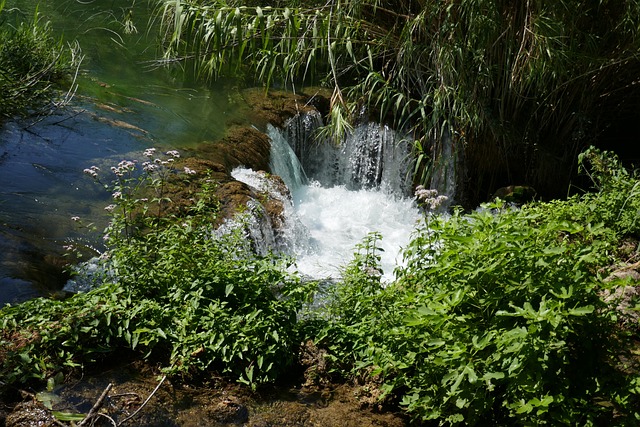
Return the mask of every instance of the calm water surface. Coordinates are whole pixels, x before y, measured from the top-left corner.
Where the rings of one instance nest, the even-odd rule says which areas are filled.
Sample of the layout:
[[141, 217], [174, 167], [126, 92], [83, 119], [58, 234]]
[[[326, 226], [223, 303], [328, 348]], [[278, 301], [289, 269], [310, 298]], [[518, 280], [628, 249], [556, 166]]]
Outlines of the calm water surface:
[[[89, 233], [70, 218], [80, 216], [82, 224], [95, 223], [99, 231], [106, 223], [104, 208], [109, 199], [92, 180], [83, 175], [83, 169], [93, 165], [101, 166], [104, 171], [121, 160], [139, 157], [145, 148], [188, 150], [203, 140], [213, 140], [222, 136], [226, 123], [237, 114], [229, 100], [229, 93], [222, 87], [207, 88], [183, 81], [181, 73], [174, 76], [167, 69], [154, 69], [149, 62], [158, 57], [155, 29], [149, 24], [154, 2], [141, 1], [105, 0], [82, 1], [65, 0], [39, 3], [40, 12], [51, 24], [55, 32], [67, 41], [79, 40], [84, 57], [78, 82], [79, 88], [72, 104], [38, 123], [27, 122], [9, 123], [0, 129], [0, 304], [22, 301], [40, 295], [47, 295], [61, 287], [66, 279], [59, 272], [63, 247], [70, 239], [99, 247], [100, 233]], [[37, 1], [9, 0], [6, 8], [15, 8], [12, 13], [31, 17]], [[125, 31], [125, 19], [129, 15], [137, 31]]]

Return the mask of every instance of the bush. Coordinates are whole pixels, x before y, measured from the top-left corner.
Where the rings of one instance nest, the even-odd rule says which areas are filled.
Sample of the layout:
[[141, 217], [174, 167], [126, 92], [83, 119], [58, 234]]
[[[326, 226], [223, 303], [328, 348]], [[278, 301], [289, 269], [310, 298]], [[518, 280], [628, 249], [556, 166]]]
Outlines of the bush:
[[[155, 164], [159, 167], [140, 172], [135, 162], [124, 162], [113, 168], [116, 178], [113, 185], [107, 185], [113, 192], [115, 204], [108, 207], [114, 218], [108, 230], [109, 251], [103, 258], [105, 275], [96, 278], [96, 289], [63, 301], [39, 299], [1, 310], [0, 353], [0, 374], [8, 383], [50, 379], [61, 371], [113, 357], [122, 349], [161, 362], [167, 373], [189, 377], [210, 370], [216, 370], [244, 383], [253, 385], [273, 380], [291, 364], [299, 341], [296, 315], [309, 293], [308, 287], [285, 272], [287, 260], [272, 256], [260, 257], [252, 254], [240, 232], [216, 237], [213, 227], [217, 206], [211, 192], [212, 188], [204, 177], [197, 193], [192, 195], [193, 203], [179, 215], [160, 214], [171, 203], [161, 189], [178, 180], [188, 187], [192, 175], [177, 173], [166, 160], [159, 159]], [[97, 178], [99, 169], [93, 166], [85, 172]]]
[[[372, 266], [355, 259], [328, 310], [327, 325], [316, 337], [330, 349], [338, 367], [344, 373], [367, 373], [382, 379], [383, 396], [399, 398], [399, 403], [419, 420], [432, 420], [441, 424], [496, 425], [584, 425], [638, 422], [638, 378], [634, 360], [629, 354], [633, 344], [616, 321], [621, 314], [601, 300], [601, 292], [614, 284], [602, 282], [602, 267], [611, 264], [618, 239], [633, 229], [638, 207], [632, 193], [639, 185], [632, 175], [618, 172], [614, 187], [604, 185], [599, 193], [557, 202], [534, 204], [515, 210], [498, 203], [466, 215], [458, 210], [448, 217], [429, 214], [405, 251], [407, 265], [398, 274], [397, 281], [385, 288], [362, 287]], [[616, 159], [594, 152], [602, 161]], [[376, 250], [369, 239], [366, 253]]]
[[[345, 267], [343, 280], [328, 290], [323, 308], [299, 321], [297, 316], [312, 289], [284, 272], [289, 260], [254, 255], [239, 233], [216, 237], [212, 225], [218, 208], [206, 177], [179, 173], [167, 159], [137, 165], [127, 161], [113, 169], [117, 178], [109, 188], [116, 203], [108, 207], [114, 217], [108, 231], [110, 250], [100, 287], [65, 301], [38, 299], [0, 310], [0, 374], [6, 383], [53, 378], [58, 372], [112, 357], [118, 349], [163, 362], [166, 373], [189, 376], [214, 369], [250, 385], [276, 379], [293, 362], [299, 342], [310, 338], [329, 349], [333, 373], [345, 377], [356, 375], [367, 378], [385, 402], [399, 404], [420, 421], [451, 425], [636, 425], [640, 421], [638, 359], [633, 353], [636, 331], [622, 327], [625, 314], [602, 300], [602, 292], [618, 284], [603, 280], [621, 238], [637, 230], [636, 175], [620, 171], [616, 158], [593, 150], [588, 155], [592, 164], [614, 165], [598, 180], [600, 192], [551, 203], [536, 203], [516, 210], [499, 202], [467, 215], [458, 209], [446, 217], [429, 212], [405, 252], [406, 266], [398, 270], [396, 281], [385, 286], [380, 279], [378, 233], [371, 233], [357, 249], [353, 261]], [[167, 187], [176, 183], [195, 190], [192, 204], [170, 210]], [[92, 166], [86, 172], [97, 178], [99, 170]]]

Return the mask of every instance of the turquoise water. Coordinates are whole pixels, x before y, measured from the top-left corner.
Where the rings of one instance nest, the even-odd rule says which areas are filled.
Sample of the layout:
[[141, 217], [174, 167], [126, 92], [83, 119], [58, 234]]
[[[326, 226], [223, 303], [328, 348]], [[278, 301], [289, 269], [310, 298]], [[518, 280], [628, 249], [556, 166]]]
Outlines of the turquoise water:
[[[107, 221], [103, 208], [109, 197], [81, 171], [92, 165], [102, 166], [103, 171], [122, 160], [139, 157], [144, 149], [151, 147], [188, 151], [200, 142], [221, 138], [227, 124], [237, 114], [225, 85], [206, 86], [183, 80], [183, 73], [155, 67], [153, 61], [158, 58], [156, 26], [152, 24], [154, 2], [142, 1], [102, 0], [84, 1], [65, 0], [53, 2], [40, 2], [39, 9], [42, 16], [51, 22], [52, 29], [67, 42], [79, 41], [84, 57], [77, 82], [78, 88], [73, 103], [36, 124], [29, 120], [8, 124], [0, 129], [0, 305], [56, 292], [66, 279], [59, 269], [64, 245], [71, 241], [82, 241], [99, 249], [100, 233]], [[17, 15], [32, 17], [37, 1], [10, 1], [6, 5], [13, 15], [4, 25], [14, 22]], [[80, 225], [94, 222], [98, 232], [89, 232]], [[136, 31], [124, 26], [129, 15]], [[72, 216], [80, 216], [81, 222], [71, 221]]]

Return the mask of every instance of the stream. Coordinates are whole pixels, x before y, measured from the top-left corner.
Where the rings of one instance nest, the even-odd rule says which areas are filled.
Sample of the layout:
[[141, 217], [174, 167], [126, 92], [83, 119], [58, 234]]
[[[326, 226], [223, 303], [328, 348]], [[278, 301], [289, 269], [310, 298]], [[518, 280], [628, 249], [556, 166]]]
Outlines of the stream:
[[[54, 293], [62, 287], [67, 278], [59, 272], [65, 245], [69, 240], [86, 242], [88, 246], [98, 246], [98, 234], [105, 227], [107, 219], [104, 210], [108, 195], [83, 173], [83, 169], [93, 165], [109, 167], [126, 158], [139, 158], [145, 148], [187, 150], [203, 140], [215, 140], [223, 135], [226, 122], [234, 118], [234, 108], [223, 85], [205, 87], [172, 75], [166, 69], [154, 69], [149, 62], [157, 58], [155, 33], [147, 27], [153, 8], [145, 1], [108, 0], [39, 2], [35, 0], [8, 0], [5, 10], [31, 18], [37, 5], [44, 20], [50, 21], [55, 34], [70, 42], [79, 40], [84, 58], [77, 82], [78, 88], [72, 104], [39, 122], [25, 121], [6, 124], [0, 131], [0, 306]], [[136, 30], [127, 34], [123, 21], [131, 9]], [[85, 226], [94, 223], [98, 232], [90, 232]], [[10, 14], [5, 25], [16, 21]], [[81, 217], [79, 222], [71, 221], [74, 216]]]
[[[151, 61], [158, 57], [155, 28], [148, 28], [154, 4], [146, 1], [98, 0], [87, 2], [65, 0], [40, 4], [39, 9], [56, 33], [68, 41], [78, 39], [84, 55], [76, 96], [70, 105], [36, 123], [25, 121], [7, 124], [0, 129], [0, 305], [52, 294], [62, 288], [67, 278], [58, 267], [63, 263], [64, 245], [70, 241], [83, 243], [100, 252], [100, 232], [108, 221], [104, 209], [109, 196], [82, 172], [94, 164], [104, 170], [124, 159], [141, 158], [145, 148], [154, 147], [164, 151], [174, 149], [198, 156], [194, 150], [199, 142], [222, 138], [226, 125], [242, 114], [233, 101], [233, 92], [224, 83], [204, 85], [185, 80], [181, 73], [174, 75], [166, 69], [153, 68]], [[335, 277], [350, 258], [354, 248], [369, 232], [378, 231], [383, 235], [383, 268], [386, 278], [391, 279], [402, 246], [407, 243], [419, 214], [413, 202], [395, 180], [386, 175], [390, 165], [406, 167], [402, 161], [383, 161], [379, 154], [390, 150], [364, 150], [368, 145], [388, 142], [371, 140], [369, 133], [354, 136], [356, 148], [332, 148], [320, 155], [301, 151], [299, 137], [289, 129], [289, 134], [270, 133], [272, 140], [282, 137], [291, 149], [291, 159], [284, 158], [286, 170], [299, 157], [297, 173], [306, 178], [298, 182], [287, 182], [292, 193], [290, 216], [300, 230], [291, 246], [301, 272], [310, 277]], [[14, 12], [31, 16], [38, 1], [8, 0], [7, 9], [19, 6]], [[362, 165], [374, 159], [379, 168], [369, 169]], [[327, 170], [343, 171], [327, 179]], [[317, 163], [318, 158], [326, 159], [324, 166]], [[135, 29], [125, 24], [128, 16]], [[88, 224], [94, 224], [96, 231], [89, 231]], [[343, 167], [336, 163], [338, 158], [343, 158]], [[355, 168], [365, 174], [348, 172]], [[284, 169], [272, 172], [286, 174]]]

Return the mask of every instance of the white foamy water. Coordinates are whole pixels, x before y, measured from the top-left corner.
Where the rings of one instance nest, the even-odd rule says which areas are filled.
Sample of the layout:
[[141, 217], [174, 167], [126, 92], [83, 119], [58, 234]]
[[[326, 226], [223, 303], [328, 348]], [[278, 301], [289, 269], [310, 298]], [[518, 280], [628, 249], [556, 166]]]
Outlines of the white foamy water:
[[[379, 232], [383, 240], [377, 241], [384, 281], [393, 280], [395, 268], [401, 264], [401, 249], [408, 244], [420, 214], [413, 200], [403, 194], [407, 185], [407, 170], [406, 143], [387, 127], [369, 123], [360, 126], [338, 146], [314, 140], [314, 129], [321, 124], [319, 114], [311, 114], [294, 117], [282, 131], [269, 126], [268, 133], [271, 140], [271, 171], [283, 179], [292, 194], [291, 199], [271, 190], [264, 174], [241, 168], [234, 170], [232, 174], [235, 178], [283, 202], [286, 219], [284, 229], [278, 231], [274, 249], [295, 256], [298, 273], [316, 279], [338, 279], [342, 270], [352, 259], [357, 247], [370, 232]], [[293, 147], [300, 152], [301, 162]], [[313, 173], [307, 177], [307, 169]]]
[[[410, 240], [411, 234], [420, 218], [419, 212], [413, 200], [395, 196], [379, 189], [348, 190], [345, 186], [324, 187], [316, 182], [301, 186], [293, 191], [291, 200], [270, 189], [264, 174], [244, 168], [237, 168], [231, 173], [235, 178], [262, 192], [266, 191], [284, 203], [285, 228], [278, 233], [282, 241], [274, 242], [261, 242], [295, 257], [297, 271], [305, 277], [316, 279], [339, 279], [342, 270], [352, 259], [357, 246], [370, 232], [379, 232], [383, 237], [377, 244], [381, 258], [380, 262], [383, 273], [383, 280], [392, 281], [395, 268], [402, 263], [401, 250]], [[254, 237], [265, 233], [251, 233]]]
[[420, 216], [413, 200], [395, 197], [380, 190], [348, 190], [343, 186], [325, 188], [316, 184], [300, 187], [294, 194], [294, 208], [295, 212], [308, 231], [308, 246], [300, 249], [296, 255], [298, 269], [302, 274], [316, 278], [338, 278], [342, 269], [352, 259], [355, 248], [370, 232], [380, 232], [383, 238], [378, 244], [380, 248], [381, 264], [385, 280], [390, 281], [393, 277], [394, 268], [401, 264], [401, 249], [409, 242], [411, 234]]

